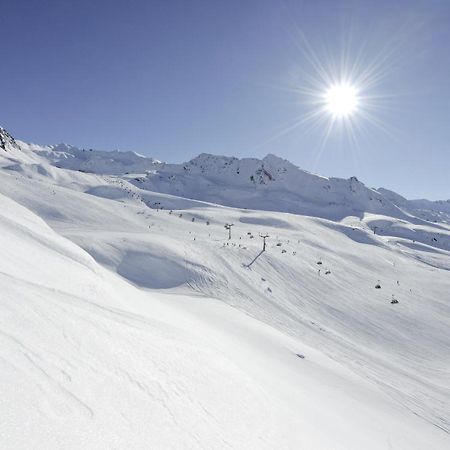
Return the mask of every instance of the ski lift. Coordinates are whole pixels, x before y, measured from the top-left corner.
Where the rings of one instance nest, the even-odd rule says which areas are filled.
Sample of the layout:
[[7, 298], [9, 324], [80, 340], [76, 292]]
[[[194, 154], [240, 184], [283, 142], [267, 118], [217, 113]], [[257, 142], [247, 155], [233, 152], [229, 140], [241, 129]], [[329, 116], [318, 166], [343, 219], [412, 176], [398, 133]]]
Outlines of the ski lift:
[[394, 296], [393, 294], [392, 297], [392, 298], [390, 303], [393, 304], [398, 304], [399, 302]]

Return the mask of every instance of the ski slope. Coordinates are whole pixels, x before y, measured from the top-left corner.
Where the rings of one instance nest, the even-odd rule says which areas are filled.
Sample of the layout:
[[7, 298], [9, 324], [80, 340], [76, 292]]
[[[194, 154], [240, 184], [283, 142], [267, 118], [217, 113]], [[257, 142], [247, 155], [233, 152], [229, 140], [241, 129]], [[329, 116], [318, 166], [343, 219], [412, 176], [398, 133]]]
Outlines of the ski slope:
[[[392, 202], [387, 211], [364, 211], [332, 220], [320, 214], [301, 215], [278, 211], [234, 208], [149, 190], [148, 182], [141, 183], [118, 167], [110, 173], [87, 173], [56, 167], [49, 149], [17, 142], [0, 151], [0, 257], [1, 415], [0, 447], [5, 448], [119, 448], [380, 449], [446, 449], [450, 444], [450, 335], [450, 274], [449, 227], [445, 222], [429, 222]], [[267, 249], [263, 253], [261, 234], [267, 234]], [[233, 223], [231, 240], [223, 226]], [[400, 302], [391, 305], [392, 295]]]

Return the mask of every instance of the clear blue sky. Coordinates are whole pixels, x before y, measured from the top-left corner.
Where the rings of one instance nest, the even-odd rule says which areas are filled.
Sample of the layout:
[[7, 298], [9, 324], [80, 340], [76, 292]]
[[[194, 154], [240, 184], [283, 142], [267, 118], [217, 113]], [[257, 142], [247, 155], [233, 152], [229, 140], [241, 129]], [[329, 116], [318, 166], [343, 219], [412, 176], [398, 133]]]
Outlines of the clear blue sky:
[[[271, 152], [286, 158], [305, 169], [329, 176], [356, 176], [370, 186], [390, 188], [408, 197], [450, 198], [450, 2], [445, 0], [383, 0], [365, 1], [311, 0], [222, 0], [135, 0], [72, 0], [1, 0], [0, 124], [20, 139], [43, 144], [64, 142], [87, 148], [133, 150], [170, 162], [185, 161], [201, 152], [260, 157]], [[290, 89], [302, 86], [304, 74], [315, 77], [301, 33], [318, 59], [325, 64], [343, 53], [343, 42], [350, 40], [349, 61], [361, 51], [363, 64], [369, 63], [393, 48], [380, 70], [385, 75], [373, 86], [372, 93], [383, 97], [375, 115], [390, 131], [385, 131], [367, 122], [358, 127], [356, 144], [335, 129], [324, 146], [320, 145], [326, 129], [320, 126], [311, 132], [301, 126], [280, 134], [291, 121], [309, 112], [308, 99]]]

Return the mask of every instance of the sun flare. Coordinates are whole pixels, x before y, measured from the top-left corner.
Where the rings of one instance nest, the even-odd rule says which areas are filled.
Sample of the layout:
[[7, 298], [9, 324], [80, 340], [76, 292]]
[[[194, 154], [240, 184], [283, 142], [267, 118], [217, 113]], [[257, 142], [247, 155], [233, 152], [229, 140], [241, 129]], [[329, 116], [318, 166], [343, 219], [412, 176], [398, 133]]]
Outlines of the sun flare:
[[324, 98], [326, 110], [336, 118], [347, 118], [356, 112], [358, 105], [358, 93], [356, 88], [350, 84], [344, 83], [336, 84], [330, 87], [325, 93]]
[[395, 66], [394, 51], [385, 53], [373, 54], [364, 51], [364, 46], [355, 45], [350, 38], [339, 47], [329, 49], [321, 48], [319, 52], [311, 45], [300, 30], [297, 44], [301, 51], [302, 58], [297, 71], [293, 73], [292, 79], [286, 87], [288, 92], [295, 94], [299, 106], [298, 114], [288, 121], [270, 140], [275, 139], [298, 128], [302, 128], [302, 136], [319, 133], [318, 156], [322, 152], [330, 138], [345, 139], [353, 149], [359, 148], [358, 139], [369, 137], [370, 130], [376, 128], [394, 137], [396, 131], [382, 117], [392, 109], [396, 93], [382, 93], [382, 85]]

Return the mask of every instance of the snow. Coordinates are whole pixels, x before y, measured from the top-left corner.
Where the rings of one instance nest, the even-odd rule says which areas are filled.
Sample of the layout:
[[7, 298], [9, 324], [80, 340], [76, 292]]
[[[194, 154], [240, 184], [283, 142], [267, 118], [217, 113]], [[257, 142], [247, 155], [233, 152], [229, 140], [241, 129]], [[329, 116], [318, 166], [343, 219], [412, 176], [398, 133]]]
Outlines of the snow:
[[43, 147], [17, 141], [22, 147], [33, 151], [55, 166], [90, 173], [122, 176], [141, 188], [234, 207], [287, 212], [336, 220], [340, 220], [352, 215], [362, 217], [365, 212], [390, 216], [400, 219], [410, 220], [413, 215], [417, 222], [439, 222], [450, 223], [450, 201], [407, 200], [398, 194], [384, 188], [374, 189], [368, 188], [355, 177], [346, 180], [338, 178], [328, 178], [316, 175], [300, 169], [288, 161], [271, 154], [262, 159], [226, 157], [203, 153], [189, 161], [181, 164], [169, 164], [131, 152], [122, 152], [116, 151], [106, 152], [82, 149], [65, 144]]
[[[15, 449], [48, 448], [131, 448], [378, 449], [444, 449], [450, 445], [450, 335], [450, 228], [444, 221], [433, 223], [415, 215], [416, 208], [433, 210], [427, 203], [415, 204], [380, 191], [370, 190], [356, 180], [325, 179], [305, 172], [272, 155], [262, 161], [200, 155], [186, 175], [182, 167], [146, 159], [140, 168], [138, 155], [97, 153], [94, 159], [79, 161], [79, 152], [16, 142], [17, 147], [0, 150], [0, 340], [1, 447]], [[237, 167], [248, 175], [261, 169], [261, 163], [275, 181], [255, 185], [231, 175]], [[89, 161], [112, 159], [112, 172], [103, 173], [106, 162], [89, 174], [77, 171]], [[328, 192], [320, 186], [329, 184], [335, 192], [336, 205], [327, 212]], [[56, 167], [63, 152], [70, 154], [70, 169]], [[301, 190], [302, 205], [295, 187], [307, 181], [312, 186], [308, 194]], [[213, 200], [221, 184], [223, 203], [238, 207], [216, 205]], [[124, 170], [123, 160], [137, 161], [133, 171]], [[381, 198], [385, 206], [371, 207], [370, 198]], [[261, 252], [263, 232], [269, 234], [266, 252]], [[231, 241], [223, 224], [234, 223]], [[184, 197], [176, 195], [176, 186], [187, 186]], [[399, 303], [389, 303], [393, 294]]]

